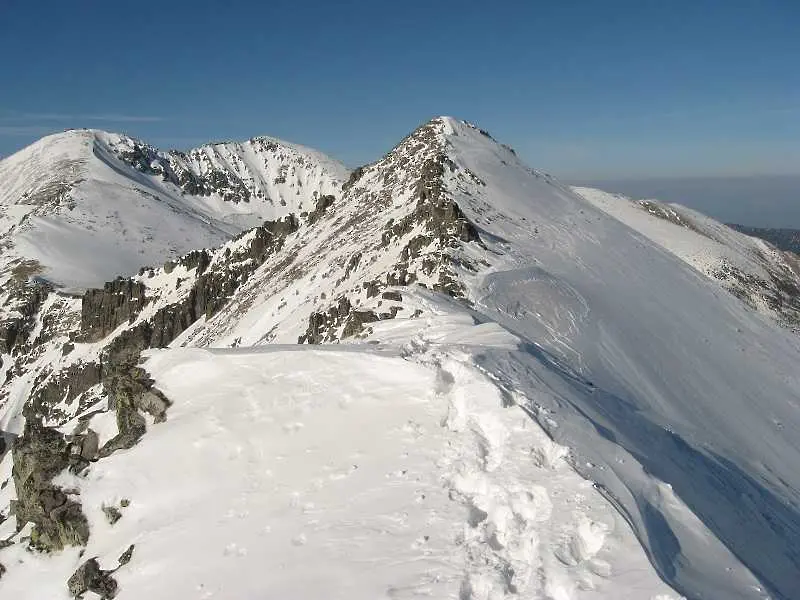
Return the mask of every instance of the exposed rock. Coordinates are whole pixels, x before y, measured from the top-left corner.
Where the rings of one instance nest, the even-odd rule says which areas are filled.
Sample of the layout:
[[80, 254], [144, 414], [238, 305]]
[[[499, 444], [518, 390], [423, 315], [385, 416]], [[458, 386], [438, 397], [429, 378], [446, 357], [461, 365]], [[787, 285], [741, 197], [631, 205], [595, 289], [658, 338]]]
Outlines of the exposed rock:
[[12, 353], [26, 343], [35, 325], [35, 318], [48, 294], [53, 290], [52, 286], [43, 280], [29, 281], [20, 281], [12, 280], [7, 283], [9, 297], [4, 308], [15, 311], [19, 316], [5, 320], [0, 322], [0, 350], [6, 353]]
[[352, 311], [348, 318], [343, 329], [341, 337], [344, 339], [350, 337], [360, 334], [364, 329], [364, 325], [370, 323], [380, 320], [377, 314], [372, 311]]
[[181, 257], [180, 264], [188, 270], [196, 269], [198, 275], [204, 272], [209, 265], [211, 260], [210, 254], [205, 250], [201, 250], [197, 251], [193, 251]]
[[361, 166], [353, 170], [350, 175], [347, 182], [342, 185], [342, 190], [345, 191], [349, 190], [355, 183], [364, 173], [365, 167]]
[[102, 510], [105, 515], [107, 520], [110, 525], [116, 524], [122, 517], [122, 513], [116, 507], [112, 506], [103, 505]]
[[103, 338], [122, 324], [133, 320], [147, 303], [146, 286], [131, 279], [119, 278], [111, 282], [107, 282], [102, 289], [88, 289], [82, 298], [81, 327], [85, 341], [96, 341]]
[[135, 547], [135, 544], [131, 544], [123, 553], [118, 560], [119, 565], [122, 566], [128, 564], [132, 558]]
[[385, 299], [400, 302], [402, 301], [402, 293], [395, 291], [387, 291], [382, 294], [382, 298]]
[[81, 451], [80, 455], [85, 461], [90, 461], [96, 458], [99, 447], [99, 436], [94, 430], [89, 429], [82, 439], [81, 444]]
[[[139, 349], [131, 352], [138, 359], [138, 352], [145, 348], [166, 346], [200, 317], [211, 318], [225, 305], [236, 290], [264, 261], [281, 247], [286, 236], [298, 229], [300, 223], [292, 214], [283, 219], [268, 222], [241, 235], [237, 239], [249, 236], [249, 244], [229, 256], [227, 260], [209, 271], [210, 257], [205, 251], [192, 252], [180, 259], [180, 263], [190, 269], [196, 267], [198, 275], [188, 295], [182, 300], [159, 309], [147, 325], [143, 325], [132, 337], [141, 339], [134, 346]], [[124, 283], [132, 280], [118, 280], [106, 284], [103, 290], [89, 290], [84, 296], [82, 307], [82, 333], [87, 340], [100, 339], [121, 324], [123, 318], [129, 320], [135, 316], [129, 309], [144, 306], [145, 301], [125, 302], [127, 288]], [[126, 332], [112, 343], [124, 346], [131, 335]], [[130, 289], [144, 298], [145, 285], [132, 282], [138, 287]], [[113, 298], [122, 304], [114, 311]]]
[[45, 376], [35, 383], [34, 390], [31, 394], [30, 399], [24, 410], [26, 417], [37, 419], [44, 418], [50, 421], [57, 420], [62, 416], [57, 406], [63, 402], [69, 404], [88, 390], [101, 382], [101, 366], [94, 362], [77, 362], [53, 375]]
[[350, 313], [352, 307], [350, 301], [345, 297], [341, 297], [336, 304], [323, 313], [319, 312], [312, 313], [309, 317], [309, 324], [305, 333], [297, 339], [299, 343], [319, 344], [328, 341], [336, 341], [336, 329], [342, 324]]
[[331, 195], [322, 195], [317, 200], [314, 210], [308, 214], [307, 219], [308, 224], [312, 224], [319, 220], [324, 215], [327, 210], [335, 201], [335, 197]]
[[29, 522], [34, 525], [31, 535], [31, 546], [43, 551], [59, 550], [68, 545], [85, 545], [89, 537], [88, 523], [78, 503], [68, 498], [62, 490], [50, 482], [54, 477], [69, 466], [72, 458], [70, 446], [61, 433], [54, 429], [44, 427], [35, 420], [27, 419], [23, 434], [14, 441], [12, 450], [14, 466], [12, 470], [18, 498], [12, 504], [12, 509], [17, 519], [18, 528]]
[[362, 286], [366, 291], [367, 297], [370, 298], [377, 296], [380, 292], [382, 286], [380, 280], [374, 280], [367, 282], [363, 282]]
[[76, 598], [80, 597], [88, 591], [92, 592], [100, 596], [104, 600], [113, 599], [116, 595], [118, 587], [116, 580], [111, 576], [111, 572], [102, 570], [96, 558], [91, 558], [81, 565], [69, 579], [67, 585], [70, 595]]

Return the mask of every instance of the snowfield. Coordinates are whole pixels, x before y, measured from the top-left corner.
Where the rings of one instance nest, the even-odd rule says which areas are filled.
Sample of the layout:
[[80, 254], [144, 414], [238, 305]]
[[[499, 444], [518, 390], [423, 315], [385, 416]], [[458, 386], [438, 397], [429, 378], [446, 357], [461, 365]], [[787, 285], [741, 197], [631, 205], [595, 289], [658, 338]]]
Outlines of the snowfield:
[[[117, 558], [133, 543], [135, 560], [115, 573], [125, 598], [340, 598], [349, 600], [383, 598], [482, 598], [520, 597], [645, 599], [675, 597], [653, 572], [629, 526], [605, 499], [564, 461], [566, 449], [554, 445], [520, 407], [504, 407], [497, 389], [462, 356], [433, 351], [402, 357], [408, 349], [363, 345], [352, 348], [271, 347], [229, 350], [185, 349], [153, 352], [146, 365], [163, 391], [175, 401], [168, 422], [152, 427], [146, 442], [97, 464], [88, 477], [63, 476], [59, 483], [79, 490], [83, 502], [96, 508], [88, 514], [94, 532], [85, 556], [98, 556], [104, 569], [117, 567]], [[18, 549], [2, 556], [9, 569], [2, 582], [3, 595], [20, 599], [69, 598], [63, 582], [81, 562], [77, 551], [67, 551], [56, 562]], [[131, 501], [114, 527], [108, 525], [101, 506], [119, 506], [122, 499]]]

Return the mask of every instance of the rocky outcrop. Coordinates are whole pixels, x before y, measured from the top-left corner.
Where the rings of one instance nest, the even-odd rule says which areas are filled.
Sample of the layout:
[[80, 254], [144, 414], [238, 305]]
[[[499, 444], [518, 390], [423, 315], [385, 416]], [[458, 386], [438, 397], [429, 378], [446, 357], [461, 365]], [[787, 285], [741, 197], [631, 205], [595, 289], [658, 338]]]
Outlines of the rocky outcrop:
[[49, 283], [42, 281], [32, 281], [26, 282], [10, 281], [9, 300], [4, 308], [17, 316], [0, 321], [0, 351], [10, 354], [14, 353], [28, 341], [29, 337], [35, 326], [35, 318], [47, 296], [53, 289]]
[[118, 585], [116, 581], [111, 575], [112, 571], [106, 571], [102, 570], [96, 558], [91, 558], [81, 565], [69, 579], [67, 585], [70, 595], [75, 598], [80, 598], [87, 592], [92, 592], [98, 595], [102, 600], [109, 600], [115, 597], [117, 593]]
[[146, 286], [131, 279], [118, 278], [111, 282], [107, 282], [102, 289], [88, 289], [82, 298], [81, 327], [84, 341], [98, 341], [116, 329], [119, 325], [132, 321], [147, 303]]
[[[206, 250], [189, 253], [176, 262], [190, 269], [196, 269], [196, 277], [190, 291], [182, 300], [160, 308], [146, 325], [137, 325], [141, 328], [135, 336], [148, 338], [142, 348], [166, 346], [201, 317], [211, 318], [225, 305], [236, 290], [257, 268], [282, 247], [285, 237], [298, 229], [299, 223], [296, 217], [289, 215], [283, 219], [266, 222], [262, 225], [240, 235], [236, 240], [247, 238], [249, 243], [233, 252], [229, 250], [224, 260], [219, 261], [210, 269], [211, 257]], [[148, 301], [145, 286], [132, 280], [119, 279], [106, 284], [102, 290], [87, 290], [82, 301], [81, 336], [87, 341], [101, 339], [124, 322], [131, 322]], [[119, 339], [128, 339], [129, 334], [123, 333]]]
[[374, 312], [370, 310], [356, 310], [351, 312], [346, 321], [341, 335], [342, 339], [356, 336], [362, 333], [368, 323], [379, 321], [380, 317]]
[[315, 209], [306, 216], [307, 223], [310, 225], [318, 221], [325, 213], [330, 206], [332, 206], [335, 201], [335, 197], [331, 195], [321, 195], [316, 202]]
[[336, 304], [332, 306], [325, 312], [315, 312], [310, 315], [307, 329], [305, 333], [297, 339], [299, 343], [319, 344], [325, 342], [331, 342], [337, 340], [337, 330], [349, 315], [352, 308], [350, 301], [345, 297], [341, 297]]
[[384, 318], [392, 318], [397, 314], [396, 310], [381, 316], [370, 310], [355, 310], [348, 299], [344, 296], [339, 299], [337, 303], [324, 312], [315, 312], [310, 315], [306, 332], [298, 338], [298, 343], [320, 344], [326, 342], [332, 342], [362, 334], [367, 324], [378, 321]]
[[86, 439], [90, 436], [78, 436], [70, 442], [57, 430], [45, 427], [34, 420], [27, 420], [23, 434], [15, 440], [12, 449], [14, 465], [12, 471], [17, 493], [17, 500], [13, 501], [11, 508], [16, 517], [18, 528], [27, 523], [33, 523], [30, 539], [31, 546], [42, 551], [58, 551], [69, 545], [85, 545], [89, 537], [89, 526], [79, 503], [73, 500], [60, 488], [52, 484], [52, 479], [67, 467], [77, 470], [88, 464], [88, 459], [96, 442]]
[[98, 452], [100, 459], [118, 450], [133, 447], [146, 432], [146, 422], [141, 412], [152, 414], [156, 423], [165, 420], [170, 402], [161, 392], [154, 388], [154, 382], [143, 369], [138, 366], [142, 350], [149, 347], [152, 339], [152, 329], [148, 323], [144, 323], [119, 335], [106, 349], [103, 355], [103, 366], [102, 383], [109, 400], [109, 409], [115, 411], [118, 433], [105, 444]]

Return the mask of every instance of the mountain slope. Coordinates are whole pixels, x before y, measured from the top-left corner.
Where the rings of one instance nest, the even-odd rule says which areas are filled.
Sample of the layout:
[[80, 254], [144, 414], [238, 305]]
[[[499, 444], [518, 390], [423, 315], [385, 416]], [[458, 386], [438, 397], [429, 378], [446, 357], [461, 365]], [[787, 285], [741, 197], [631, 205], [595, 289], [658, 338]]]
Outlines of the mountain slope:
[[[671, 591], [644, 562], [645, 555], [666, 584], [689, 598], [792, 598], [800, 565], [800, 457], [799, 338], [773, 321], [780, 313], [751, 309], [748, 295], [730, 293], [674, 246], [633, 220], [640, 208], [614, 210], [523, 165], [511, 150], [473, 126], [444, 116], [421, 126], [382, 159], [355, 171], [335, 198], [322, 195], [298, 214], [276, 218], [212, 250], [199, 251], [74, 298], [48, 292], [29, 312], [30, 333], [3, 356], [2, 428], [13, 441], [14, 485], [3, 490], [3, 504], [14, 500], [15, 517], [0, 525], [13, 544], [0, 554], [9, 567], [3, 586], [25, 595], [38, 577], [55, 596], [83, 561], [71, 545], [85, 546], [105, 570], [115, 569], [121, 552], [135, 542], [134, 558], [113, 573], [94, 573], [95, 587], [120, 584], [120, 596], [267, 596], [307, 591], [304, 596], [497, 598], [516, 595], [552, 598], [666, 598]], [[155, 166], [143, 149], [129, 160], [181, 182], [178, 167]], [[191, 466], [196, 455], [220, 478], [220, 495], [210, 494], [208, 473]], [[748, 256], [749, 239], [731, 233], [730, 257]], [[753, 259], [736, 267], [756, 277], [772, 264]], [[27, 553], [27, 545], [58, 552], [53, 559]], [[109, 506], [123, 515], [119, 525], [106, 524]], [[175, 547], [192, 547], [192, 561], [175, 557]], [[46, 497], [60, 498], [58, 511], [47, 511]], [[297, 565], [326, 566], [300, 576]], [[342, 494], [353, 498], [351, 510], [341, 505]], [[364, 555], [353, 540], [376, 552]], [[262, 576], [253, 564], [273, 567]]]
[[665, 204], [652, 200], [634, 201], [618, 194], [612, 194], [588, 188], [574, 188], [576, 192], [598, 207], [662, 246], [706, 275], [721, 282], [723, 286], [754, 309], [775, 319], [780, 323], [796, 330], [800, 328], [800, 289], [798, 285], [800, 262], [794, 254], [782, 251], [763, 241], [737, 231], [686, 207], [675, 204]]
[[185, 154], [173, 151], [165, 153], [125, 136], [93, 130], [74, 130], [48, 137], [0, 162], [0, 215], [5, 248], [5, 270], [23, 263], [57, 285], [82, 288], [96, 286], [113, 276], [134, 272], [143, 265], [157, 264], [195, 249], [218, 246], [231, 236], [266, 219], [274, 219], [312, 206], [318, 196], [334, 193], [348, 173], [341, 165], [317, 152], [269, 138], [256, 138], [247, 142], [209, 145]]

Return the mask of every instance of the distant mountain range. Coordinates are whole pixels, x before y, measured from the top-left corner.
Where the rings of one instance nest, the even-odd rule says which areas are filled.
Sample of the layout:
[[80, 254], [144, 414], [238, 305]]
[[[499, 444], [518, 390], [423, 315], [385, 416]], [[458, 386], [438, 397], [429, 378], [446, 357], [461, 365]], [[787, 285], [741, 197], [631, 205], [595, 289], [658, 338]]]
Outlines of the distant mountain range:
[[792, 252], [796, 254], [800, 254], [800, 230], [796, 229], [782, 228], [765, 228], [753, 227], [736, 224], [728, 224], [728, 226], [736, 230], [751, 236], [757, 237], [769, 242], [781, 250]]

